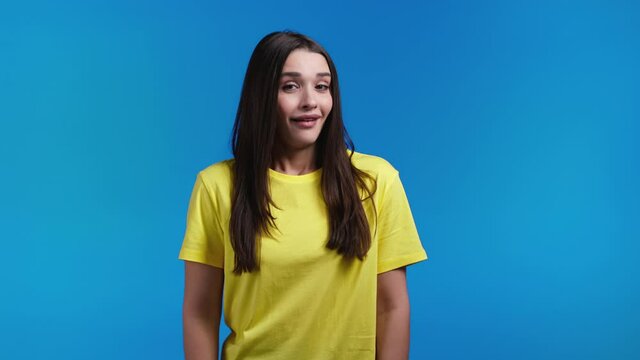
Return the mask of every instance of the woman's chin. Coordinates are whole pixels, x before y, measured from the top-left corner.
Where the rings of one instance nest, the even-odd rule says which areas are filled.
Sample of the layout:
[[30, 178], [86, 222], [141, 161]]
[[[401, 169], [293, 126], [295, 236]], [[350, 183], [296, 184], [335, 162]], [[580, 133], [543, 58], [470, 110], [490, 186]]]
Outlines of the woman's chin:
[[315, 146], [317, 139], [317, 137], [303, 137], [305, 138], [300, 138], [290, 139], [288, 142], [290, 149], [297, 150], [304, 150], [309, 148]]

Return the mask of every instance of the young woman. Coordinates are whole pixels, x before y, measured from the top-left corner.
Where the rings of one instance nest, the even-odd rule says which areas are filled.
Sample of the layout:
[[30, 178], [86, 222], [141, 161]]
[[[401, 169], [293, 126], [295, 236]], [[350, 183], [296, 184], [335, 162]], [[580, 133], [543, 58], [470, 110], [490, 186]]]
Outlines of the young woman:
[[183, 309], [184, 343], [186, 359], [217, 359], [221, 308], [231, 332], [222, 345], [222, 359], [300, 360], [321, 359], [407, 359], [409, 346], [409, 307], [405, 267], [426, 259], [398, 171], [384, 158], [356, 152], [342, 120], [337, 71], [331, 57], [318, 43], [300, 33], [285, 31], [268, 34], [257, 45], [248, 64], [232, 135], [233, 157], [210, 165], [198, 173], [190, 200], [185, 234], [179, 258], [185, 260], [185, 287]]

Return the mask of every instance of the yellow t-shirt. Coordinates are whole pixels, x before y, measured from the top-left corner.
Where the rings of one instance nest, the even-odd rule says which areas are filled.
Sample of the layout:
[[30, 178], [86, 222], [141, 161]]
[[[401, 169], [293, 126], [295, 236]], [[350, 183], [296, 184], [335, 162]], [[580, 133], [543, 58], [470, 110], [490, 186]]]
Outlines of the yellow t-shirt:
[[355, 166], [377, 177], [377, 190], [374, 196], [378, 219], [378, 229], [375, 233], [374, 211], [369, 199], [363, 202], [372, 235], [372, 245], [364, 261], [342, 262], [342, 256], [325, 247], [329, 234], [328, 214], [320, 189], [321, 169], [300, 176], [284, 174], [269, 168], [272, 199], [282, 210], [272, 207], [279, 230], [273, 229], [271, 237], [261, 237], [261, 270], [252, 273], [233, 274], [234, 256], [228, 233], [232, 189], [230, 159], [210, 165], [198, 173], [190, 200], [184, 239], [178, 258], [224, 268], [223, 310], [225, 321], [231, 332], [222, 345], [222, 359], [299, 360], [329, 359], [370, 360], [375, 359], [377, 274], [427, 259], [427, 255], [421, 244], [406, 195], [397, 170], [383, 158], [354, 151], [352, 161]]

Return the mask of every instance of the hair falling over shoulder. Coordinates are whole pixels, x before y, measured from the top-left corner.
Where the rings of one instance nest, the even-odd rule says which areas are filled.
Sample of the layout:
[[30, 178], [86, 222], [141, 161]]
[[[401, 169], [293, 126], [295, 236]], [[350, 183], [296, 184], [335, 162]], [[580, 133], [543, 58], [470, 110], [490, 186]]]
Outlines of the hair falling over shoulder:
[[[370, 248], [372, 240], [368, 222], [362, 201], [370, 199], [372, 204], [376, 186], [374, 177], [354, 166], [351, 160], [355, 147], [345, 128], [342, 117], [337, 71], [331, 58], [322, 46], [305, 35], [292, 31], [278, 31], [267, 35], [259, 41], [252, 54], [246, 71], [232, 133], [231, 144], [234, 157], [232, 207], [229, 228], [231, 242], [235, 255], [234, 274], [259, 270], [260, 237], [265, 234], [271, 235], [271, 230], [276, 227], [275, 219], [270, 210], [270, 204], [279, 209], [270, 196], [269, 189], [268, 169], [272, 161], [272, 150], [276, 141], [278, 82], [286, 59], [293, 50], [301, 48], [324, 55], [332, 75], [330, 90], [333, 100], [333, 106], [316, 143], [317, 151], [317, 166], [323, 168], [321, 186], [330, 219], [330, 235], [326, 247], [336, 251], [348, 260], [363, 260]], [[368, 188], [366, 179], [371, 180], [372, 187]], [[363, 199], [360, 195], [361, 190], [367, 195]]]

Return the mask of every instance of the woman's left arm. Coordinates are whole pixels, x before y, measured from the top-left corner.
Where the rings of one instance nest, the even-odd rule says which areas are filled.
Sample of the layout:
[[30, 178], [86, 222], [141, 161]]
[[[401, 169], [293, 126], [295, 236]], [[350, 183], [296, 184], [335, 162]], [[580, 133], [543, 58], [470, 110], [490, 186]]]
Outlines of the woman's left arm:
[[401, 267], [378, 275], [377, 280], [377, 315], [376, 338], [376, 360], [399, 360], [408, 359], [410, 331], [410, 310], [408, 294], [406, 282], [406, 267]]

